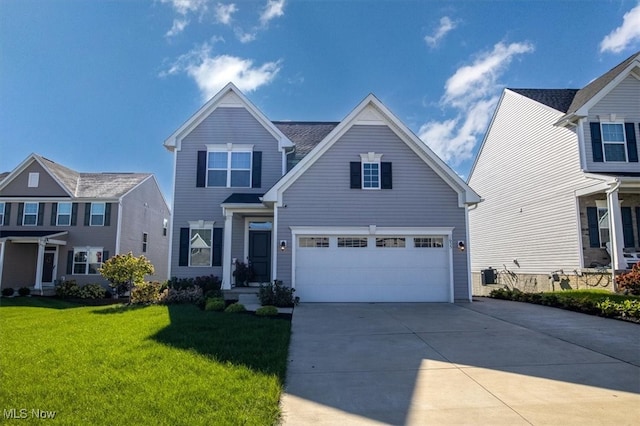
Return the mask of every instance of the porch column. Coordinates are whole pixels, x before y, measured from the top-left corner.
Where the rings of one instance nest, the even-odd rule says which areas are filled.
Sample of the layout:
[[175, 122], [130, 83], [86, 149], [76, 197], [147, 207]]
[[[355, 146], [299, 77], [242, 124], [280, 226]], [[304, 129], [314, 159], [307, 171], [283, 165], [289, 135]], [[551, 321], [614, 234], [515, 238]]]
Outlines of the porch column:
[[45, 247], [46, 243], [42, 239], [38, 240], [38, 245], [37, 262], [36, 271], [35, 284], [34, 289], [38, 289], [42, 292], [42, 275], [43, 271], [44, 255]]
[[609, 217], [611, 247], [612, 263], [611, 261], [612, 268], [618, 270], [627, 268], [627, 265], [624, 259], [623, 252], [624, 242], [622, 220], [621, 215], [621, 211], [618, 194], [618, 188], [616, 187], [607, 193], [607, 198]]
[[225, 219], [224, 233], [223, 250], [223, 258], [222, 260], [223, 265], [222, 289], [231, 289], [232, 263], [231, 253], [232, 237], [232, 226], [233, 212], [224, 211]]

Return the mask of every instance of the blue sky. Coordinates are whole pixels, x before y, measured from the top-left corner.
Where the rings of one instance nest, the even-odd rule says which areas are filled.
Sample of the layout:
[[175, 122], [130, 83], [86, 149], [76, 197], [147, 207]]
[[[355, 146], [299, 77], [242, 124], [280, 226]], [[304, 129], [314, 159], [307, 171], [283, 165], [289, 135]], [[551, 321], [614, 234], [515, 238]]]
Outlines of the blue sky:
[[109, 171], [154, 172], [166, 197], [171, 200], [172, 155], [162, 147], [163, 141], [229, 80], [234, 82], [271, 120], [340, 121], [369, 93], [373, 93], [463, 177], [467, 175], [502, 88], [580, 88], [640, 49], [640, 4], [639, 0], [557, 1], [438, 1], [187, 0], [121, 1], [57, 0], [0, 0], [0, 171], [11, 171], [33, 151], [76, 170], [88, 172]]

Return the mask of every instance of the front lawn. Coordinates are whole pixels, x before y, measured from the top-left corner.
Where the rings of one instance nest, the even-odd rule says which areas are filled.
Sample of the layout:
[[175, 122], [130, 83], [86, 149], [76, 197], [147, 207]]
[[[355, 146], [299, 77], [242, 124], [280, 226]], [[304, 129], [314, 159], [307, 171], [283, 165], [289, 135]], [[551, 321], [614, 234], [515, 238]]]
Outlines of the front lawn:
[[39, 421], [32, 417], [32, 409], [56, 412], [54, 424], [116, 424], [201, 425], [224, 424], [268, 425], [277, 423], [279, 416], [279, 400], [284, 382], [291, 323], [284, 319], [261, 318], [246, 314], [229, 314], [203, 311], [192, 305], [129, 307], [119, 305], [107, 307], [84, 307], [53, 299], [29, 298], [0, 299], [0, 405], [6, 422], [8, 410], [15, 409], [18, 417], [25, 408], [28, 423]]

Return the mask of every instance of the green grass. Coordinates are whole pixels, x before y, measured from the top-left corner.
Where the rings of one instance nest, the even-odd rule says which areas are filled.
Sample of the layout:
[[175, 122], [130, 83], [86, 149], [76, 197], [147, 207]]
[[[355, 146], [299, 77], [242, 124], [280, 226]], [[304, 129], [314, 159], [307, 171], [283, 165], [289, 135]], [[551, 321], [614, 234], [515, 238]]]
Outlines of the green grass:
[[[237, 425], [267, 425], [277, 423], [279, 416], [279, 400], [285, 376], [291, 322], [280, 319], [259, 318], [251, 315], [205, 312], [192, 305], [154, 306], [141, 308], [118, 305], [107, 307], [83, 307], [59, 300], [35, 298], [0, 299], [0, 410], [17, 409], [38, 409], [57, 412], [53, 424], [76, 424]], [[29, 417], [20, 424], [37, 423], [43, 421]]]

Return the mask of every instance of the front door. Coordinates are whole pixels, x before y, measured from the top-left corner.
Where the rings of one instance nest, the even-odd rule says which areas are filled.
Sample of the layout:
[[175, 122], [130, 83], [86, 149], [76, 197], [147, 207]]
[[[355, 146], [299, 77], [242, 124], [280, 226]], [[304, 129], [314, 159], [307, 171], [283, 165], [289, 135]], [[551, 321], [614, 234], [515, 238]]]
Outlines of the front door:
[[43, 261], [42, 279], [42, 283], [49, 283], [53, 282], [53, 273], [55, 265], [55, 252], [45, 251]]
[[254, 272], [254, 282], [270, 282], [271, 252], [271, 231], [261, 230], [249, 230], [249, 260]]

